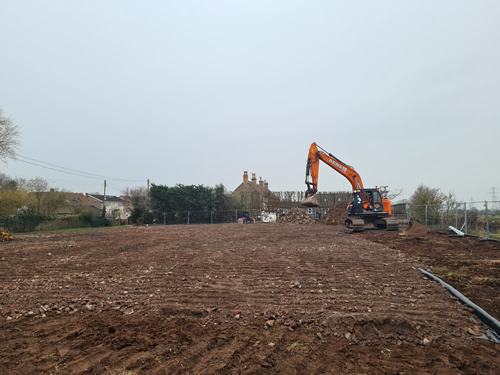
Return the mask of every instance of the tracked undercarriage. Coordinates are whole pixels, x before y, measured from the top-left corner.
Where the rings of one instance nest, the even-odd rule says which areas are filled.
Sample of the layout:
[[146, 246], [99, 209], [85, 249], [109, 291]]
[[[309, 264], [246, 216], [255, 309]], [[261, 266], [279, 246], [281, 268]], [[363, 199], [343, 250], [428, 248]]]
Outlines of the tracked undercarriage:
[[392, 231], [397, 231], [399, 228], [399, 221], [391, 216], [383, 217], [378, 213], [366, 213], [355, 216], [350, 216], [345, 219], [344, 226], [347, 231], [355, 233], [363, 232], [366, 229], [372, 229]]

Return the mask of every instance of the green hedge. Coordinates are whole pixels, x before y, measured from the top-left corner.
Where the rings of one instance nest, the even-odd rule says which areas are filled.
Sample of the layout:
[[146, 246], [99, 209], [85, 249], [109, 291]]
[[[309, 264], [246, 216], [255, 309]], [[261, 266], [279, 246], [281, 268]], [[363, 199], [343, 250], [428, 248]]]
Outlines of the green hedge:
[[9, 232], [18, 233], [35, 231], [35, 230], [39, 224], [46, 222], [53, 220], [53, 218], [48, 216], [43, 215], [27, 214], [22, 214], [15, 216], [0, 216], [0, 227]]
[[92, 226], [91, 225], [83, 221], [77, 216], [64, 216], [56, 217], [48, 221], [42, 223], [36, 227], [36, 231], [46, 231], [66, 229], [88, 227]]
[[106, 226], [119, 225], [124, 224], [119, 220], [111, 220], [90, 214], [86, 213], [79, 214], [81, 215], [61, 216], [57, 217], [29, 214], [23, 214], [15, 216], [0, 216], [0, 229], [4, 230], [11, 233], [21, 233], [37, 231], [45, 231], [76, 228], [95, 227], [102, 227]]

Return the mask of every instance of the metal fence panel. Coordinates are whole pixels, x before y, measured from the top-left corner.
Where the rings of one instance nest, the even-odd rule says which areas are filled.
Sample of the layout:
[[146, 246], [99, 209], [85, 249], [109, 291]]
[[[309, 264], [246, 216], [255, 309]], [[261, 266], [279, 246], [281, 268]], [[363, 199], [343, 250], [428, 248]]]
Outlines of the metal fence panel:
[[500, 210], [497, 202], [480, 201], [476, 202], [469, 202], [459, 203], [454, 207], [419, 205], [406, 205], [406, 211], [408, 219], [414, 219], [429, 227], [446, 229], [451, 226], [461, 231], [466, 234], [476, 235], [488, 238], [497, 237], [500, 233]]
[[[447, 230], [451, 226], [467, 234], [477, 235], [488, 238], [500, 238], [500, 210], [498, 202], [472, 202], [460, 203], [452, 207], [442, 206], [398, 204], [393, 206], [393, 214], [396, 218], [408, 221], [414, 219], [428, 227]], [[296, 208], [295, 205], [289, 208], [279, 208], [262, 211], [255, 209], [219, 211], [180, 211], [163, 213], [163, 224], [208, 224], [237, 223], [239, 218], [244, 217], [244, 211], [249, 212], [256, 222], [263, 222], [266, 213], [275, 215], [277, 221], [291, 209]], [[312, 210], [302, 208], [313, 217], [319, 217], [327, 212], [328, 208], [320, 208]]]

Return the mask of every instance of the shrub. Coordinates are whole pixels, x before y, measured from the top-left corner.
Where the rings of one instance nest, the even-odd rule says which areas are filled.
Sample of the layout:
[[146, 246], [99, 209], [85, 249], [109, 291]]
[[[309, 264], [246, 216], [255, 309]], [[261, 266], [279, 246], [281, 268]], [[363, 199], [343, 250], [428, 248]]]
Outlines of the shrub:
[[110, 226], [108, 219], [101, 217], [96, 217], [92, 222], [92, 227], [101, 227]]
[[87, 226], [98, 227], [109, 226], [111, 225], [108, 219], [105, 218], [101, 216], [94, 213], [87, 212], [83, 212], [78, 215], [79, 219], [82, 223], [85, 223], [89, 225]]
[[153, 224], [153, 221], [154, 217], [152, 213], [139, 208], [135, 208], [132, 213], [129, 219], [131, 223], [134, 223], [139, 225], [146, 224]]
[[93, 221], [99, 216], [89, 212], [83, 212], [78, 215], [78, 219], [83, 223], [85, 223], [89, 225], [90, 226], [92, 226]]
[[63, 216], [57, 217], [52, 220], [44, 222], [37, 226], [36, 231], [45, 231], [65, 229], [75, 228], [90, 227], [91, 225], [90, 223], [82, 221], [79, 216], [73, 215], [69, 216]]

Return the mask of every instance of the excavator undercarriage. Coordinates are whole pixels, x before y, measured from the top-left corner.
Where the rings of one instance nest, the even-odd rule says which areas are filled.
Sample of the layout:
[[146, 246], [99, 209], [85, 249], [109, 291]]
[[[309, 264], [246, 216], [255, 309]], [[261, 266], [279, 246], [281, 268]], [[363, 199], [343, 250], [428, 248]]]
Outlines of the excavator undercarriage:
[[392, 231], [397, 231], [399, 228], [399, 221], [391, 217], [381, 217], [378, 215], [374, 217], [370, 217], [370, 215], [364, 215], [362, 214], [355, 217], [347, 217], [344, 222], [344, 226], [347, 231], [355, 233], [363, 232], [366, 229], [372, 229]]

